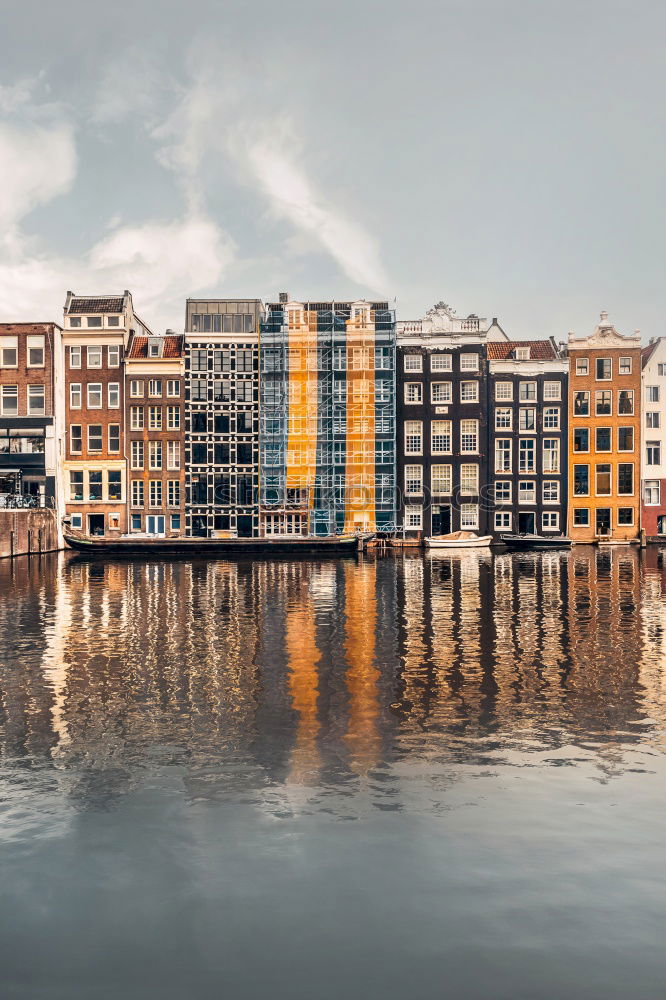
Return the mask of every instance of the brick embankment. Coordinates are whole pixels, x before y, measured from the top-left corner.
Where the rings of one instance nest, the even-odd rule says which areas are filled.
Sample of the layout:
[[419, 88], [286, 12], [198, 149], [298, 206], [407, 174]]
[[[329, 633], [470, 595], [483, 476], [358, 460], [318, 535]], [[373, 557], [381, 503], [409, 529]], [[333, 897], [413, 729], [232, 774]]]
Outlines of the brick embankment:
[[57, 524], [55, 511], [45, 508], [36, 510], [14, 509], [0, 510], [0, 558], [41, 552], [56, 551], [59, 547]]

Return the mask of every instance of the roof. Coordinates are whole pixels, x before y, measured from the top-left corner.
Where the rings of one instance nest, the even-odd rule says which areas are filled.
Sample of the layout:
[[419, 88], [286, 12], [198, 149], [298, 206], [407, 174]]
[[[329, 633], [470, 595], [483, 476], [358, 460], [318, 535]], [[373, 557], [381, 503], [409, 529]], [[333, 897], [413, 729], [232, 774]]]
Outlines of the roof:
[[31, 323], [13, 322], [0, 323], [0, 335], [23, 334], [29, 335], [32, 334], [43, 334], [53, 328], [61, 329], [58, 323], [48, 322], [35, 322]]
[[142, 358], [151, 360], [180, 359], [183, 355], [183, 343], [184, 339], [183, 335], [169, 335], [159, 338], [164, 344], [161, 358], [149, 358], [148, 353], [148, 347], [149, 339], [157, 339], [140, 336], [133, 337], [127, 357], [129, 360]]
[[122, 313], [124, 309], [124, 296], [117, 297], [73, 297], [70, 302], [67, 311], [70, 314], [111, 313]]
[[656, 339], [646, 346], [641, 349], [641, 355], [642, 367], [645, 367], [654, 352], [659, 345], [660, 341], [660, 338]]
[[530, 351], [530, 360], [557, 360], [558, 356], [553, 345], [550, 340], [527, 340], [523, 341], [511, 341], [487, 342], [488, 360], [516, 360], [513, 356], [514, 349], [529, 347]]

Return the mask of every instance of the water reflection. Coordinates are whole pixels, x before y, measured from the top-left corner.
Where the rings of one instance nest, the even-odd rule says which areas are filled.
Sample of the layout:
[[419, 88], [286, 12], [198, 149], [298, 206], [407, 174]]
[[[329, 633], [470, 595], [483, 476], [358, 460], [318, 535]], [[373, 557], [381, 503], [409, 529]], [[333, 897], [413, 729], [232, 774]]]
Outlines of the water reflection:
[[0, 748], [5, 762], [6, 801], [19, 826], [29, 826], [24, 795], [38, 774], [44, 790], [74, 810], [106, 809], [161, 769], [171, 767], [191, 803], [227, 799], [255, 803], [276, 816], [318, 810], [349, 820], [366, 808], [434, 810], [442, 807], [441, 790], [475, 767], [480, 772], [506, 764], [566, 766], [593, 762], [601, 782], [638, 765], [631, 751], [663, 742], [666, 696], [666, 573], [659, 550], [577, 548], [569, 553], [405, 557], [329, 562], [219, 562], [94, 563], [67, 555], [0, 562]]

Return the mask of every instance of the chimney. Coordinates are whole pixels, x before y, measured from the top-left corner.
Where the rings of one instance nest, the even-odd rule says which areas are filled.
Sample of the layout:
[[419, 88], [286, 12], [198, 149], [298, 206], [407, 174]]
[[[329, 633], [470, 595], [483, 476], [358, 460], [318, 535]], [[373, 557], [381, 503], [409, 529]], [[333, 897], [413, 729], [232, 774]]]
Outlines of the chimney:
[[279, 303], [282, 304], [287, 304], [289, 301], [289, 293], [287, 292], [280, 292], [279, 295]]

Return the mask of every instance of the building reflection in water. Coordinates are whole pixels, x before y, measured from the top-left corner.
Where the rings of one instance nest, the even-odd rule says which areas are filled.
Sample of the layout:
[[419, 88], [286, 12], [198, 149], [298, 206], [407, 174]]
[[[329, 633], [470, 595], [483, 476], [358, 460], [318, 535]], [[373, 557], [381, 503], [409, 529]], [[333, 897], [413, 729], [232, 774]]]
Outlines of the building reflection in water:
[[0, 740], [4, 759], [45, 767], [76, 808], [108, 807], [154, 768], [173, 767], [192, 801], [235, 795], [263, 803], [271, 790], [303, 789], [301, 799], [330, 809], [332, 797], [364, 789], [379, 808], [395, 808], [413, 767], [440, 768], [453, 781], [461, 764], [489, 765], [534, 754], [543, 762], [593, 756], [601, 781], [624, 769], [630, 748], [662, 739], [666, 693], [666, 574], [659, 550], [576, 548], [570, 552], [494, 556], [473, 553], [322, 562], [89, 562], [68, 554], [0, 562], [0, 638], [4, 652], [0, 666]]

